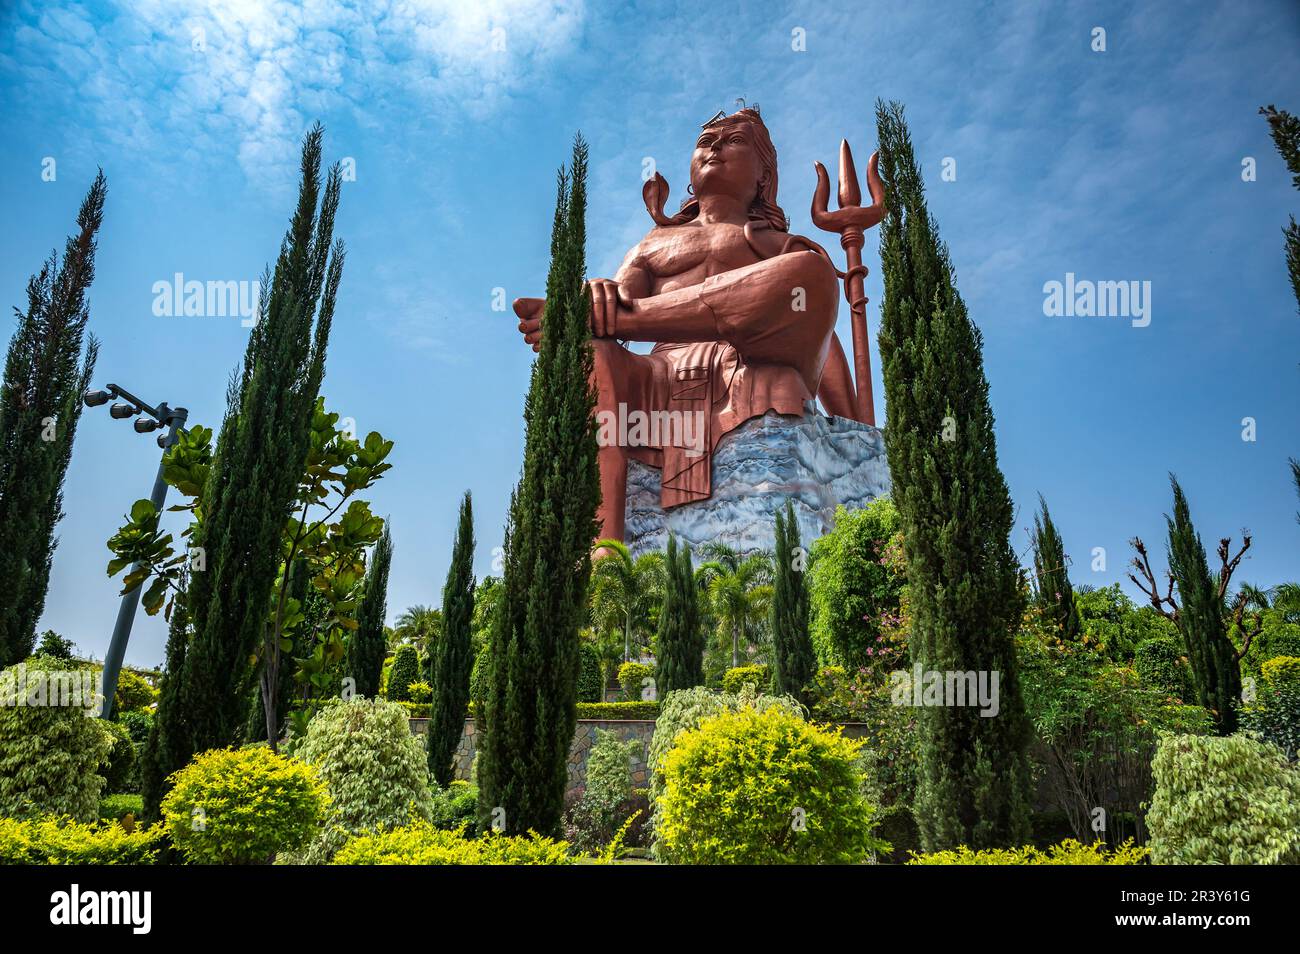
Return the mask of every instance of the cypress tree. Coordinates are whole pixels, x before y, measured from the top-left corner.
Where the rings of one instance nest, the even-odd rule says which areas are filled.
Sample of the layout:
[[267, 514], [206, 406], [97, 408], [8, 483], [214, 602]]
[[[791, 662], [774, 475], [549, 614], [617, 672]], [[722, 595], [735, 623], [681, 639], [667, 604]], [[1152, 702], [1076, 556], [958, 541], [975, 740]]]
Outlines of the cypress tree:
[[144, 821], [151, 823], [161, 818], [160, 805], [166, 793], [166, 779], [178, 765], [183, 766], [188, 759], [187, 740], [188, 736], [184, 709], [179, 700], [182, 674], [190, 635], [189, 621], [185, 606], [188, 581], [183, 578], [173, 606], [166, 643], [164, 669], [159, 688], [159, 698], [155, 717], [146, 740], [145, 753], [141, 766], [141, 788]]
[[472, 638], [474, 595], [473, 559], [475, 546], [471, 494], [466, 490], [460, 509], [459, 522], [450, 565], [442, 594], [443, 632], [434, 649], [431, 663], [433, 696], [428, 734], [428, 761], [430, 773], [440, 786], [447, 787], [454, 777], [454, 757], [462, 735], [468, 707], [470, 677], [474, 661]]
[[349, 642], [346, 672], [355, 682], [355, 694], [369, 698], [378, 697], [383, 664], [387, 650], [385, 626], [387, 615], [386, 595], [393, 548], [388, 522], [373, 551], [367, 572], [357, 617], [358, 625]]
[[185, 709], [186, 744], [175, 752], [184, 759], [170, 768], [177, 769], [194, 753], [231, 744], [237, 738], [246, 716], [252, 673], [248, 662], [262, 637], [281, 554], [281, 540], [309, 448], [313, 407], [318, 395], [344, 255], [341, 243], [331, 244], [341, 182], [339, 166], [331, 167], [322, 193], [320, 173], [322, 130], [318, 124], [304, 138], [298, 206], [281, 246], [273, 275], [263, 279], [259, 320], [250, 333], [243, 366], [229, 384], [226, 411], [199, 508], [203, 516], [193, 540], [204, 551], [206, 567], [191, 577], [187, 608], [192, 629], [175, 702]]
[[998, 678], [998, 714], [987, 718], [973, 705], [928, 705], [918, 709], [918, 789], [914, 812], [925, 850], [1022, 845], [1029, 836], [1030, 777], [1026, 751], [1029, 733], [1020, 693], [1013, 637], [1023, 609], [1020, 569], [1009, 538], [1013, 522], [1012, 502], [997, 460], [993, 418], [982, 360], [982, 339], [954, 285], [952, 265], [925, 202], [923, 186], [900, 103], [877, 103], [881, 174], [886, 183], [887, 215], [880, 230], [884, 297], [879, 338], [888, 415], [884, 436], [902, 530], [912, 611], [910, 646], [913, 662], [926, 673], [969, 672]]
[[1060, 631], [1064, 639], [1076, 641], [1082, 638], [1082, 624], [1074, 601], [1072, 587], [1068, 575], [1062, 539], [1054, 525], [1044, 498], [1039, 494], [1040, 510], [1035, 516], [1032, 543], [1036, 600], [1046, 616]]
[[775, 541], [775, 574], [770, 619], [773, 648], [773, 677], [775, 691], [806, 701], [807, 690], [815, 674], [816, 660], [809, 629], [809, 601], [802, 561], [804, 557], [792, 502], [787, 501], [784, 516], [779, 509], [776, 514]]
[[18, 326], [7, 349], [0, 395], [0, 578], [5, 581], [0, 591], [0, 669], [29, 656], [35, 641], [35, 627], [43, 611], [55, 545], [54, 528], [62, 517], [63, 485], [82, 408], [81, 396], [88, 386], [99, 348], [95, 337], [84, 334], [90, 310], [85, 296], [95, 276], [96, 235], [101, 225], [107, 182], [101, 169], [83, 201], [77, 218], [78, 234], [67, 239], [61, 264], [54, 252], [27, 284], [27, 311], [14, 308]]
[[496, 827], [514, 835], [532, 830], [549, 835], [558, 832], [563, 807], [567, 759], [575, 728], [580, 626], [584, 623], [599, 490], [590, 333], [591, 298], [584, 281], [587, 146], [580, 136], [575, 138], [570, 172], [559, 171], [541, 349], [533, 367], [525, 409], [525, 453], [521, 479], [512, 496], [506, 530], [501, 602], [491, 637], [490, 683], [483, 714], [485, 738], [478, 757], [479, 810], [482, 827]]
[[1195, 679], [1199, 703], [1213, 714], [1219, 735], [1230, 735], [1236, 731], [1238, 720], [1237, 704], [1241, 697], [1242, 684], [1236, 649], [1229, 637], [1218, 582], [1211, 574], [1204, 548], [1191, 520], [1188, 504], [1177, 480], [1171, 476], [1174, 504], [1172, 517], [1166, 517], [1169, 545], [1169, 571], [1179, 592], [1180, 604], [1177, 620], [1188, 654], [1188, 659]]
[[665, 563], [666, 580], [664, 598], [659, 618], [655, 680], [658, 694], [661, 699], [670, 692], [705, 685], [703, 668], [704, 636], [700, 623], [699, 591], [695, 581], [691, 552], [688, 546], [678, 547], [674, 534], [669, 533]]
[[[1300, 190], [1300, 119], [1284, 110], [1278, 110], [1272, 105], [1259, 108], [1269, 124], [1271, 135], [1278, 150], [1292, 175], [1293, 186]], [[1289, 275], [1298, 307], [1300, 307], [1300, 227], [1292, 215], [1288, 226], [1283, 228], [1285, 252]]]

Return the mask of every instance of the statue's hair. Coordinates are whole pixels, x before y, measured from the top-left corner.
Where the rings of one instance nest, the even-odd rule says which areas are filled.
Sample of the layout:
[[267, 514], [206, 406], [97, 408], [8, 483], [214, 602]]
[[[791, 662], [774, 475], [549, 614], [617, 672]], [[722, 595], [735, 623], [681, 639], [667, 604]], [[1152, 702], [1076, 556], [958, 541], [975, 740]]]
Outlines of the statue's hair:
[[[752, 141], [763, 172], [756, 197], [748, 209], [749, 218], [764, 223], [770, 228], [780, 231], [789, 231], [789, 224], [783, 209], [777, 204], [778, 172], [777, 155], [766, 127], [760, 115], [755, 109], [745, 108], [729, 116], [722, 117], [706, 125], [705, 130], [721, 129], [746, 123], [752, 133]], [[683, 224], [696, 218], [699, 213], [698, 199], [692, 195], [686, 198], [677, 214], [672, 217], [671, 224]]]

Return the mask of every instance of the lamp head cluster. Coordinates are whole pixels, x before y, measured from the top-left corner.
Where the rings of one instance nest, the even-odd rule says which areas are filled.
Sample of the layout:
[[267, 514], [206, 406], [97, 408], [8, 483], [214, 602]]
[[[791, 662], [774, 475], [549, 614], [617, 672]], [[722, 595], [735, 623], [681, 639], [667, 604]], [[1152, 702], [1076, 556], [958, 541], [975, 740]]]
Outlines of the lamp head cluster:
[[[133, 428], [138, 433], [144, 434], [156, 431], [169, 425], [175, 421], [184, 422], [188, 414], [183, 408], [173, 409], [164, 403], [155, 408], [142, 401], [115, 384], [109, 384], [106, 390], [86, 390], [83, 396], [83, 402], [88, 407], [99, 407], [117, 398], [108, 410], [112, 418], [121, 420], [134, 417]], [[158, 434], [157, 441], [159, 448], [166, 448], [167, 434]]]

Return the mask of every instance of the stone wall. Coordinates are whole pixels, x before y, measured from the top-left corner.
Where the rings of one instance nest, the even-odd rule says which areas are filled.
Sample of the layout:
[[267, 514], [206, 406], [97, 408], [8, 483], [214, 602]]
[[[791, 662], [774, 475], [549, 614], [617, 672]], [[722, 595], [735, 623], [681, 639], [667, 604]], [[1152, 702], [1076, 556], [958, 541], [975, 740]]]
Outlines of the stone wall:
[[[565, 794], [585, 785], [587, 759], [590, 749], [595, 744], [597, 728], [612, 732], [622, 741], [635, 740], [641, 743], [640, 750], [633, 758], [632, 768], [634, 785], [639, 788], [648, 785], [646, 761], [655, 726], [654, 720], [579, 720], [576, 729], [568, 760], [568, 783]], [[455, 778], [469, 780], [471, 767], [476, 751], [478, 733], [473, 719], [467, 719], [456, 754]], [[411, 732], [421, 735], [426, 734], [429, 720], [424, 718], [410, 719]]]
[[[646, 761], [655, 727], [654, 720], [579, 720], [569, 753], [567, 795], [585, 784], [588, 753], [596, 740], [596, 730], [601, 729], [612, 732], [623, 742], [634, 739], [641, 743], [640, 750], [633, 758], [632, 768], [634, 787], [645, 787], [649, 780]], [[471, 765], [476, 751], [477, 733], [474, 719], [467, 719], [456, 754], [455, 778], [469, 781]], [[868, 726], [856, 723], [843, 724], [845, 737], [860, 738], [867, 734]], [[421, 735], [427, 733], [429, 719], [413, 717], [410, 721], [411, 732]]]

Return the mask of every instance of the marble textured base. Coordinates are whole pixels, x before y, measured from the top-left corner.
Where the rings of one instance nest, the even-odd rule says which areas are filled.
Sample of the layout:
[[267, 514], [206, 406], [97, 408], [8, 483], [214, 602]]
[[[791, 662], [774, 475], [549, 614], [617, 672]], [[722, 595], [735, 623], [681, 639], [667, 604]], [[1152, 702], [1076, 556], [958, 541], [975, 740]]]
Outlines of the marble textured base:
[[891, 485], [881, 431], [876, 427], [812, 412], [801, 418], [770, 413], [750, 420], [721, 439], [713, 459], [713, 493], [709, 499], [664, 510], [660, 505], [660, 470], [632, 460], [629, 466], [625, 539], [634, 554], [665, 548], [668, 529], [693, 549], [709, 541], [720, 541], [745, 554], [773, 548], [775, 510], [792, 498], [804, 546], [831, 529], [838, 504], [854, 510], [889, 492]]

